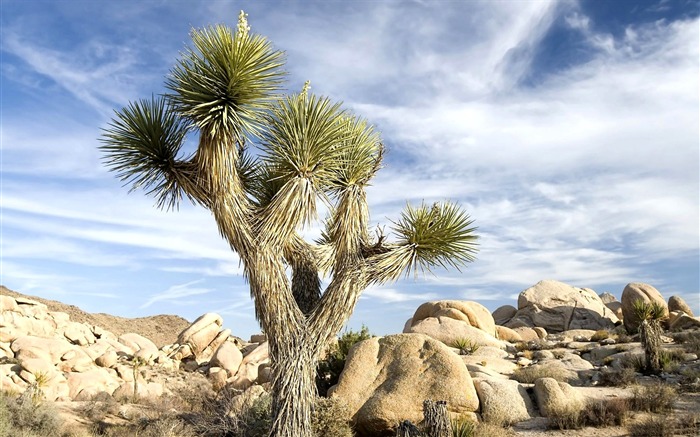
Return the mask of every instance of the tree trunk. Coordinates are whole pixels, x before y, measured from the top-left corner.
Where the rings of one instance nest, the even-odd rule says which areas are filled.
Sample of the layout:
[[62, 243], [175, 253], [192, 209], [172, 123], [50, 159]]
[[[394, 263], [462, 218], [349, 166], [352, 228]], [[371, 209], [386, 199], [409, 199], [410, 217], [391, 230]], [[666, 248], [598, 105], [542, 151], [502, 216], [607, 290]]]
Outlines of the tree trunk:
[[424, 423], [427, 434], [431, 437], [450, 437], [452, 433], [451, 425], [447, 409], [447, 401], [439, 401], [425, 400], [423, 404]]
[[311, 422], [312, 407], [316, 397], [314, 347], [302, 339], [305, 337], [278, 341], [280, 348], [273, 358], [272, 405], [272, 414], [273, 422], [269, 436], [274, 437], [313, 437]]
[[657, 374], [661, 371], [660, 348], [661, 338], [661, 328], [659, 322], [655, 320], [644, 320], [640, 323], [639, 328], [640, 340], [645, 350], [645, 354], [646, 368], [647, 372]]

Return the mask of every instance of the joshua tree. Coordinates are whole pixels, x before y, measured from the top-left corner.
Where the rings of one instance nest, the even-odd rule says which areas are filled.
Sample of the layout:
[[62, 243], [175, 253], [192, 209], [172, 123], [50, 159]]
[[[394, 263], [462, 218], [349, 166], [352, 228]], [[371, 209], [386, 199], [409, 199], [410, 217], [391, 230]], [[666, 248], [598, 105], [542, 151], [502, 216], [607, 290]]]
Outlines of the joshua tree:
[[[474, 259], [476, 239], [470, 218], [461, 208], [449, 202], [407, 207], [393, 226], [395, 237], [392, 242], [380, 231], [371, 236], [365, 188], [382, 165], [383, 147], [378, 133], [365, 121], [324, 97], [309, 94], [307, 84], [300, 93], [281, 96], [283, 53], [275, 50], [266, 38], [250, 33], [246, 17], [242, 11], [236, 31], [221, 25], [192, 31], [193, 46], [180, 56], [166, 80], [167, 95], [136, 101], [117, 112], [101, 138], [106, 165], [127, 183], [156, 197], [160, 208], [174, 208], [184, 196], [211, 211], [222, 236], [241, 259], [255, 306], [256, 316], [267, 336], [273, 368], [271, 436], [310, 437], [310, 409], [315, 396], [314, 365], [326, 344], [345, 324], [365, 287], [394, 280], [404, 275], [438, 266], [458, 268]], [[311, 243], [301, 237], [301, 230], [315, 221], [318, 201], [323, 201], [329, 212], [324, 221], [321, 240]], [[189, 133], [198, 137], [197, 151], [187, 157], [180, 151]], [[321, 275], [331, 278], [328, 286], [321, 292]]]
[[661, 336], [662, 330], [661, 325], [661, 321], [665, 316], [665, 306], [655, 302], [648, 303], [640, 299], [633, 301], [633, 314], [640, 322], [638, 328], [641, 343], [645, 351], [645, 370], [650, 373], [659, 373], [661, 370]]

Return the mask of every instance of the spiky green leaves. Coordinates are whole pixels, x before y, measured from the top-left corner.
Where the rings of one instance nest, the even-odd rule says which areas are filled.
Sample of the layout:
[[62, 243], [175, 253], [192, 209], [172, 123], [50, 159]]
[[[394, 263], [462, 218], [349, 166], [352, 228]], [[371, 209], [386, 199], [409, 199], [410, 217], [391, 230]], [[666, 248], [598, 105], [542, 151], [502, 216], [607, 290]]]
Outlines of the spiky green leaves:
[[115, 111], [115, 117], [103, 131], [100, 148], [104, 153], [104, 162], [110, 170], [116, 172], [118, 177], [134, 189], [141, 188], [156, 196], [160, 207], [174, 207], [181, 197], [181, 187], [177, 185], [176, 159], [187, 133], [187, 128], [171, 109], [163, 98], [153, 97], [149, 100], [141, 100], [131, 103], [120, 111]]
[[410, 266], [407, 266], [406, 274], [413, 270], [429, 271], [434, 267], [438, 266], [459, 268], [474, 260], [478, 249], [477, 237], [475, 233], [476, 227], [472, 227], [474, 221], [457, 205], [447, 202], [430, 205], [421, 204], [418, 208], [407, 205], [400, 219], [394, 223], [393, 229], [399, 236], [399, 245], [414, 248]]
[[664, 319], [667, 315], [665, 306], [657, 302], [646, 302], [640, 298], [632, 302], [632, 308], [634, 317], [641, 321], [646, 320], [652, 321]]
[[230, 28], [220, 25], [192, 31], [193, 49], [188, 50], [173, 69], [165, 85], [173, 92], [168, 96], [178, 111], [189, 120], [204, 134], [221, 141], [232, 142], [240, 139], [247, 133], [257, 133], [262, 121], [262, 113], [268, 106], [281, 84], [284, 74], [281, 68], [283, 64], [283, 53], [273, 49], [271, 43], [264, 37], [239, 31], [234, 33]]
[[367, 122], [352, 115], [342, 109], [339, 103], [334, 104], [328, 99], [303, 92], [280, 100], [270, 113], [266, 121], [267, 130], [262, 135], [263, 158], [269, 174], [272, 178], [287, 181], [297, 177], [310, 179], [318, 191], [330, 194], [337, 195], [350, 185], [365, 186], [380, 167], [382, 155], [382, 147], [379, 136]]

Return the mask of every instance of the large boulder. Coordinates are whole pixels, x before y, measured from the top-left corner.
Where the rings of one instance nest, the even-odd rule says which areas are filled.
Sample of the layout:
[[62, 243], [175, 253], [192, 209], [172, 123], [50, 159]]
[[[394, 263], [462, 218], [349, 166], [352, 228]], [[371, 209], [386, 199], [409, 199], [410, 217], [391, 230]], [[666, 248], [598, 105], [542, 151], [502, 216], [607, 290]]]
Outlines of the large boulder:
[[268, 342], [265, 342], [256, 347], [256, 348], [247, 354], [240, 363], [237, 373], [227, 381], [232, 388], [239, 390], [245, 390], [254, 384], [258, 379], [259, 373], [259, 369], [262, 365], [270, 363]]
[[179, 334], [177, 342], [181, 345], [188, 345], [192, 353], [195, 357], [199, 357], [217, 336], [223, 323], [221, 316], [215, 313], [206, 313], [198, 318], [187, 328]]
[[77, 349], [65, 339], [36, 337], [34, 336], [26, 335], [16, 338], [11, 345], [11, 349], [15, 354], [15, 358], [21, 360], [34, 358], [43, 360], [53, 364], [57, 364], [61, 362], [61, 358], [68, 352]]
[[447, 346], [454, 347], [457, 341], [466, 340], [480, 346], [490, 346], [505, 349], [506, 343], [478, 328], [474, 327], [463, 321], [441, 316], [442, 317], [429, 317], [419, 321], [407, 329], [404, 333], [414, 333], [426, 335], [442, 342]]
[[619, 320], [612, 311], [607, 308], [595, 291], [587, 288], [578, 288], [555, 280], [544, 280], [521, 292], [518, 299], [518, 310], [516, 314], [505, 326], [512, 328], [523, 327], [543, 327], [549, 332], [559, 332], [571, 329], [590, 329], [594, 330], [607, 329], [612, 329]]
[[541, 378], [535, 381], [534, 391], [541, 416], [548, 417], [567, 411], [581, 411], [585, 405], [585, 398], [575, 389], [565, 382], [559, 382], [552, 378]]
[[674, 295], [669, 298], [668, 303], [668, 308], [669, 312], [676, 311], [681, 311], [691, 317], [694, 317], [694, 314], [692, 310], [682, 297]]
[[510, 424], [527, 420], [534, 416], [534, 407], [525, 387], [513, 380], [491, 379], [474, 379], [475, 387], [480, 401], [482, 418], [489, 423]]
[[210, 362], [211, 366], [222, 368], [228, 376], [232, 376], [236, 374], [243, 359], [242, 353], [234, 343], [226, 341], [220, 346], [214, 354]]
[[668, 316], [668, 307], [661, 293], [655, 288], [648, 284], [637, 282], [626, 284], [621, 299], [624, 325], [628, 332], [632, 333], [636, 333], [640, 320], [634, 315], [634, 302], [641, 300], [646, 303], [655, 303], [664, 307], [666, 316]]
[[503, 305], [495, 310], [492, 314], [493, 319], [497, 325], [502, 325], [506, 323], [511, 320], [513, 316], [515, 316], [517, 309], [511, 305]]
[[476, 302], [468, 301], [445, 300], [427, 302], [419, 306], [414, 315], [406, 325], [403, 332], [424, 334], [441, 341], [449, 346], [453, 346], [456, 341], [465, 339], [481, 346], [492, 346], [505, 348], [504, 343], [498, 340], [495, 322], [488, 309]]
[[347, 402], [358, 436], [392, 436], [396, 425], [403, 420], [410, 420], [416, 423], [421, 421], [423, 416], [423, 401], [428, 399], [447, 401], [448, 411], [456, 415], [471, 413], [478, 409], [479, 402], [471, 377], [460, 358], [442, 343], [425, 335], [415, 334], [401, 334], [378, 338], [372, 338], [358, 343], [350, 351], [338, 384], [329, 391], [330, 396], [341, 398]]

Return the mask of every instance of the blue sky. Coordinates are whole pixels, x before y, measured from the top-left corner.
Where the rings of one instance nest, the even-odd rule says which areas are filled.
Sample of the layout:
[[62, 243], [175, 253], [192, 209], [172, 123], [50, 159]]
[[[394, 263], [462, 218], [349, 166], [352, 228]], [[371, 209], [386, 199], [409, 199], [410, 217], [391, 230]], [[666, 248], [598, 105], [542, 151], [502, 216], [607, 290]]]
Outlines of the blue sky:
[[449, 199], [460, 202], [476, 221], [482, 238], [479, 259], [462, 272], [435, 270], [436, 274], [365, 291], [349, 324], [357, 329], [363, 322], [376, 334], [397, 333], [419, 304], [432, 299], [474, 299], [492, 310], [503, 304], [516, 304], [517, 293], [545, 278], [620, 295], [627, 282], [644, 281], [656, 286], [664, 296], [681, 295], [700, 313], [699, 60], [700, 30], [697, 1], [423, 1], [329, 2], [209, 1], [73, 1], [1, 0], [2, 284], [14, 290], [76, 305], [88, 311], [135, 317], [168, 312], [192, 319], [207, 311], [219, 312], [236, 335], [245, 337], [259, 330], [237, 258], [220, 239], [209, 212], [183, 202], [178, 212], [162, 212], [142, 192], [129, 193], [101, 164], [97, 140], [113, 111], [133, 100], [164, 92], [163, 83], [178, 54], [189, 42], [189, 29], [222, 22], [234, 26], [240, 9], [247, 11], [252, 31], [268, 36], [287, 55], [288, 89], [297, 91], [310, 79], [313, 92], [339, 100], [378, 127], [388, 148], [387, 163], [368, 192], [373, 224], [388, 225], [406, 203]]

